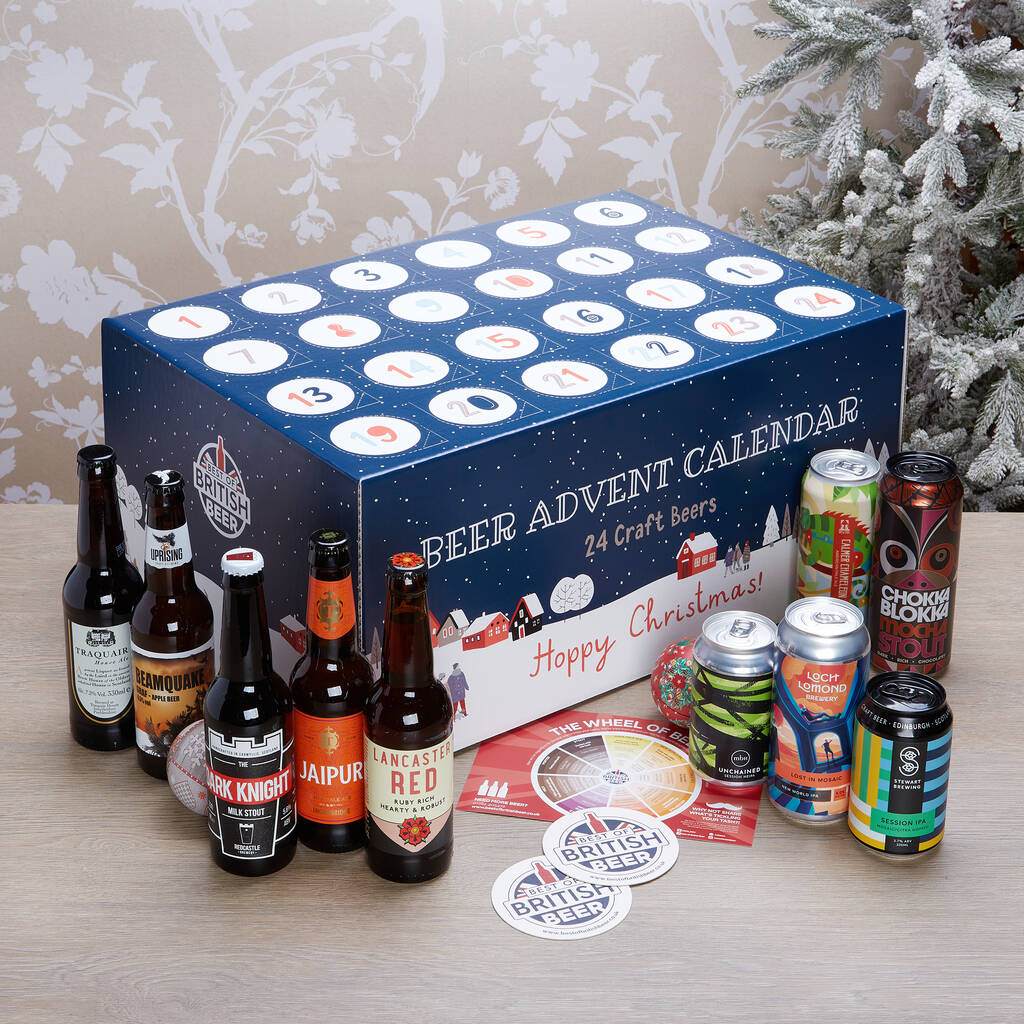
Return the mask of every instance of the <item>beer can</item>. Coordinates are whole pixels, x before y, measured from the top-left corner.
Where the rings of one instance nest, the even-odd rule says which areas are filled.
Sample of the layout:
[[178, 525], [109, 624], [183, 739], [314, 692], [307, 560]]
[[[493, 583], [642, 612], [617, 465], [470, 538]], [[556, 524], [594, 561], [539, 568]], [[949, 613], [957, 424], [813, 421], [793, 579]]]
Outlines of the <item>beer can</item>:
[[776, 627], [771, 620], [758, 613], [732, 611], [716, 613], [706, 620], [694, 645], [692, 659], [690, 737], [689, 746], [691, 766], [697, 775], [713, 784], [735, 788], [750, 788], [762, 785], [767, 773]]
[[900, 671], [880, 674], [868, 683], [866, 697], [858, 710], [854, 744], [854, 764], [848, 816], [849, 829], [862, 844], [886, 858], [903, 861], [919, 858], [934, 850], [943, 839], [953, 720], [943, 687], [931, 677], [916, 672]]
[[950, 458], [928, 452], [902, 451], [890, 457], [880, 484], [876, 520], [877, 550], [871, 607], [872, 665], [881, 670], [912, 670], [939, 677], [946, 669], [950, 659], [962, 511], [963, 487]]
[[768, 779], [770, 799], [782, 813], [803, 824], [818, 825], [839, 822], [847, 816], [855, 713], [863, 698], [867, 676], [870, 641], [862, 611], [847, 602], [831, 597], [802, 598], [789, 605], [778, 628]]
[[801, 597], [832, 596], [864, 608], [868, 603], [874, 540], [874, 519], [878, 493], [879, 462], [872, 456], [856, 450], [834, 449], [814, 454], [804, 476], [797, 525], [797, 592]]

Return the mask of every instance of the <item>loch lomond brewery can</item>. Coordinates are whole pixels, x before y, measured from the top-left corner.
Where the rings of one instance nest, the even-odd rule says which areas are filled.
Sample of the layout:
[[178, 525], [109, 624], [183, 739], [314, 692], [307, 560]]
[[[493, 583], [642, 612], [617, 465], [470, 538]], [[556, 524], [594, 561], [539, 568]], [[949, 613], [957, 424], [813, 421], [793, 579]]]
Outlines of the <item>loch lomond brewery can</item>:
[[834, 449], [814, 454], [804, 476], [797, 525], [797, 591], [800, 597], [829, 596], [848, 601], [863, 609], [868, 603], [874, 543], [874, 521], [878, 492], [879, 462], [872, 456], [856, 450]]
[[858, 710], [854, 744], [854, 764], [848, 816], [849, 827], [854, 836], [869, 849], [891, 860], [911, 861], [936, 850], [944, 832], [953, 718], [942, 686], [932, 678], [917, 672], [902, 671], [879, 674], [868, 683], [866, 697]]
[[691, 768], [703, 779], [717, 785], [734, 788], [758, 787], [764, 782], [767, 772], [776, 630], [775, 623], [761, 614], [736, 611], [716, 613], [706, 620], [694, 645], [692, 658], [690, 738], [689, 745]]
[[862, 612], [850, 603], [832, 597], [803, 598], [789, 605], [778, 628], [769, 762], [769, 797], [780, 812], [801, 823], [810, 825], [831, 824], [845, 819], [848, 807], [855, 713], [862, 701], [867, 677], [870, 640]]
[[871, 607], [872, 665], [881, 670], [911, 670], [939, 677], [946, 669], [950, 658], [962, 511], [963, 487], [951, 459], [930, 452], [904, 451], [890, 457], [879, 487], [876, 536], [877, 548]]

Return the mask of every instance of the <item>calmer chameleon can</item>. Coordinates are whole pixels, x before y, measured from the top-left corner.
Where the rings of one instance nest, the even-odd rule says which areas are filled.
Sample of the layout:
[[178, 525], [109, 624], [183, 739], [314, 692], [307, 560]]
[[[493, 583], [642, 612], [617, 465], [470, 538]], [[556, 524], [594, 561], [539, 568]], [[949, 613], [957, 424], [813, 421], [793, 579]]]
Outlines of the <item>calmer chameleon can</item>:
[[858, 710], [854, 746], [854, 764], [848, 819], [850, 831], [863, 845], [888, 858], [908, 861], [933, 851], [944, 837], [953, 719], [943, 687], [933, 679], [917, 672], [901, 671], [879, 674], [868, 685], [866, 697]]

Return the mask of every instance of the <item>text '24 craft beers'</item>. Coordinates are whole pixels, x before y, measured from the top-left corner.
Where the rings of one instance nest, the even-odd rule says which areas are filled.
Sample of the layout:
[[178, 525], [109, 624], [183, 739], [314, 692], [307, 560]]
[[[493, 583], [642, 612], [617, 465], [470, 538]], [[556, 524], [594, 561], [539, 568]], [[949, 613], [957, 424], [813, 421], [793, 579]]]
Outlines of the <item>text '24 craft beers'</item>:
[[454, 720], [452, 703], [445, 687], [434, 678], [432, 642], [426, 591], [427, 571], [423, 557], [413, 552], [394, 555], [388, 560], [382, 673], [367, 706], [365, 752], [367, 852], [369, 865], [380, 877], [399, 882], [420, 882], [439, 876], [450, 866], [453, 848], [454, 763], [452, 733]]
[[799, 599], [788, 607], [778, 629], [769, 775], [769, 797], [780, 812], [803, 824], [827, 824], [845, 820], [848, 805], [855, 712], [863, 698], [867, 676], [870, 641], [861, 610], [846, 602], [828, 597]]
[[877, 517], [877, 555], [871, 609], [873, 645], [872, 664], [882, 670], [908, 669], [938, 677], [946, 670], [950, 657], [962, 513], [963, 487], [952, 460], [929, 452], [905, 451], [890, 457], [880, 484]]

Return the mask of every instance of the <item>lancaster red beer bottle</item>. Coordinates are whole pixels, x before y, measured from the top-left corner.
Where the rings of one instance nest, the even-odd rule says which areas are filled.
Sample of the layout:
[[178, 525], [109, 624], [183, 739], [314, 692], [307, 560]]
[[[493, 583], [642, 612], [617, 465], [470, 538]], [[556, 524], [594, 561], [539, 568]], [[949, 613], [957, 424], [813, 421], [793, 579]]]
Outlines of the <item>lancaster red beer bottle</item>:
[[372, 669], [356, 648], [356, 618], [347, 535], [340, 530], [322, 529], [313, 534], [309, 543], [309, 582], [306, 623], [306, 652], [294, 668], [291, 678], [295, 740], [296, 787], [299, 838], [307, 847], [324, 852], [342, 852], [365, 846], [363, 758], [365, 706], [373, 680]]
[[453, 707], [445, 687], [434, 678], [431, 633], [426, 593], [427, 573], [424, 559], [415, 553], [394, 554], [388, 561], [382, 674], [367, 707], [365, 754], [367, 851], [370, 868], [383, 878], [400, 882], [420, 882], [439, 876], [450, 866], [453, 847]]
[[263, 557], [252, 548], [235, 548], [222, 557], [224, 596], [219, 673], [205, 698], [205, 723], [209, 826], [212, 857], [219, 866], [234, 874], [252, 876], [269, 874], [289, 864], [297, 846], [291, 716], [292, 704], [286, 684], [273, 670], [263, 586]]

